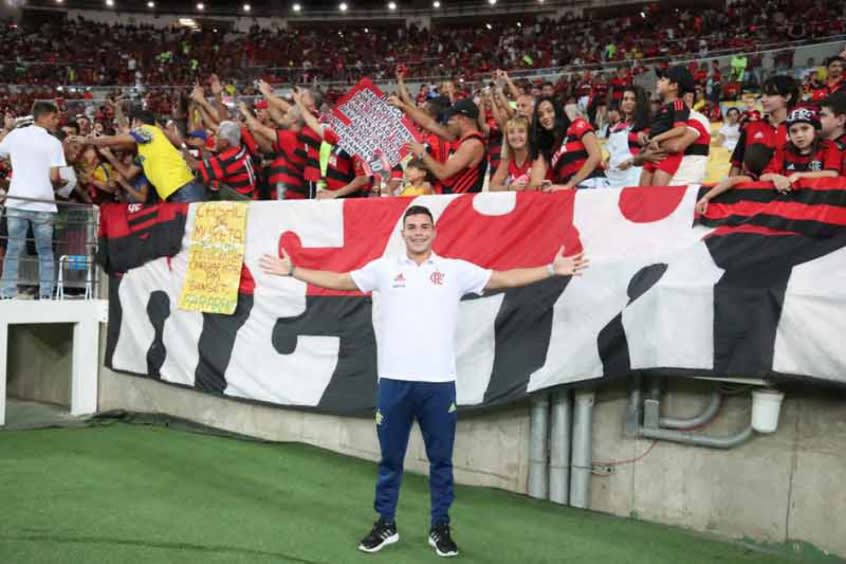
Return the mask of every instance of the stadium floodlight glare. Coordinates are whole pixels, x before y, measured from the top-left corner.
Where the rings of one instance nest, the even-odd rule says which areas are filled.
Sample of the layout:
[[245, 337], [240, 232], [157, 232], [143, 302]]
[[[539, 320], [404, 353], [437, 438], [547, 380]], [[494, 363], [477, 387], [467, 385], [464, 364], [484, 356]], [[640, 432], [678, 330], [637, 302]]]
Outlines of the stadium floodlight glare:
[[490, 23], [486, 23], [485, 26], [488, 30], [492, 30], [492, 25]]
[[438, 9], [441, 7], [441, 3], [439, 0], [435, 0], [433, 3], [433, 8]]
[[155, 2], [151, 0], [147, 2], [147, 7], [151, 9], [153, 9], [155, 6]]
[[112, 0], [105, 0], [105, 5], [108, 7], [113, 7], [114, 5], [114, 1]]
[[339, 6], [339, 10], [342, 12], [346, 12], [348, 10], [348, 6], [346, 2], [341, 2]]
[[397, 8], [397, 4], [394, 2], [392, 1], [388, 3], [388, 9], [391, 11], [395, 11]]
[[203, 2], [199, 2], [198, 4], [197, 2], [196, 9], [199, 11], [204, 11], [205, 7], [204, 3]]
[[246, 12], [250, 12], [251, 10], [251, 6], [249, 3], [245, 3], [243, 6], [243, 11]]
[[497, 0], [488, 0], [488, 3], [493, 6], [494, 5], [497, 3]]
[[646, 19], [646, 16], [645, 12], [641, 11], [640, 14], [640, 15], [642, 19]]
[[63, 0], [56, 0], [57, 5], [58, 4], [62, 4], [63, 2]]
[[301, 6], [299, 3], [295, 3], [294, 5], [293, 3], [292, 10], [295, 12], [299, 13], [301, 10]]

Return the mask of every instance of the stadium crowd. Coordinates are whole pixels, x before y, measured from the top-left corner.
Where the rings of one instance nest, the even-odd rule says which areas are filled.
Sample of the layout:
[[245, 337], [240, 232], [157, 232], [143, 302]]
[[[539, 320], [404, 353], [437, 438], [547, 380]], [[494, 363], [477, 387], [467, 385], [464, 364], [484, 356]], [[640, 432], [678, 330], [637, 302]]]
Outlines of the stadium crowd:
[[[82, 22], [61, 38], [49, 33], [36, 42], [24, 32], [11, 35], [22, 60], [39, 52], [55, 59], [69, 47], [62, 40], [75, 38], [83, 65], [66, 67], [81, 74], [92, 61], [101, 73], [72, 78], [117, 83], [159, 76], [194, 82], [194, 87], [119, 89], [98, 102], [86, 90], [56, 94], [51, 90], [63, 77], [32, 76], [28, 67], [10, 78], [28, 82], [39, 96], [37, 126], [16, 114], [18, 87], [6, 86], [0, 93], [5, 110], [0, 145], [0, 188], [8, 187], [7, 216], [15, 196], [43, 197], [14, 182], [14, 169], [2, 156], [13, 152], [17, 131], [55, 122], [66, 160], [59, 177], [53, 179], [56, 198], [95, 204], [110, 202], [201, 201], [209, 199], [319, 199], [477, 192], [483, 190], [544, 190], [704, 183], [708, 175], [709, 156], [715, 147], [731, 152], [731, 169], [697, 205], [703, 212], [712, 198], [744, 180], [770, 181], [778, 191], [789, 191], [800, 178], [845, 175], [846, 49], [801, 70], [776, 66], [776, 73], [758, 82], [754, 62], [739, 54], [727, 69], [704, 57], [701, 63], [670, 66], [666, 57], [653, 67], [658, 77], [654, 93], [634, 84], [635, 75], [646, 69], [637, 61], [654, 54], [638, 37], [647, 31], [642, 20], [654, 19], [648, 33], [658, 33], [659, 54], [672, 54], [672, 44], [703, 50], [736, 39], [725, 28], [740, 18], [752, 33], [798, 35], [841, 31], [818, 11], [828, 4], [783, 0], [763, 4], [739, 3], [724, 12], [662, 12], [653, 6], [650, 16], [594, 22], [594, 34], [581, 52], [551, 40], [548, 51], [517, 59], [527, 48], [516, 35], [499, 36], [458, 29], [419, 37], [414, 29], [395, 39], [387, 60], [397, 87], [386, 101], [403, 112], [417, 128], [421, 142], [408, 144], [403, 162], [377, 175], [367, 162], [342, 150], [327, 118], [342, 90], [321, 89], [314, 74], [309, 88], [274, 90], [263, 71], [254, 82], [200, 73], [207, 68], [246, 71], [275, 49], [275, 38], [262, 31], [246, 40], [199, 33], [189, 41], [180, 33], [128, 27], [118, 46]], [[556, 82], [514, 79], [497, 63], [532, 64], [629, 61], [604, 72], [562, 73]], [[405, 86], [422, 67], [408, 56], [416, 44], [423, 59], [432, 54], [449, 63], [446, 69], [473, 68], [473, 78], [423, 82], [415, 93]], [[146, 33], [174, 34], [165, 55], [150, 53]], [[786, 10], [802, 7], [808, 15], [800, 31], [783, 17]], [[536, 23], [534, 33], [557, 33], [570, 22]], [[493, 53], [483, 64], [464, 67], [464, 56]], [[345, 60], [338, 67], [362, 77], [368, 69]], [[304, 50], [299, 62], [321, 59], [318, 51]], [[685, 37], [716, 38], [713, 44], [690, 43]], [[361, 49], [364, 42], [341, 38], [339, 44]], [[745, 99], [723, 114], [725, 99]], [[761, 111], [743, 95], [755, 92]], [[711, 121], [724, 121], [713, 139]], [[185, 64], [187, 55], [203, 62]]]
[[[181, 26], [165, 29], [131, 25], [107, 25], [93, 21], [56, 19], [44, 25], [4, 25], [0, 31], [5, 57], [0, 63], [0, 83], [53, 88], [60, 85], [190, 85], [200, 76], [214, 74], [236, 81], [253, 80], [257, 75], [270, 82], [354, 81], [365, 75], [378, 79], [391, 77], [396, 64], [405, 64], [411, 77], [446, 76], [473, 81], [499, 68], [524, 69], [636, 61], [661, 57], [705, 57], [719, 51], [743, 52], [786, 41], [817, 41], [844, 33], [843, 7], [835, 0], [740, 0], [723, 9], [680, 9], [653, 2], [637, 14], [606, 18], [567, 16], [559, 20], [520, 16], [477, 23], [439, 24], [431, 29], [399, 26], [394, 23], [371, 26], [294, 25], [287, 29], [252, 29], [247, 33], [214, 28], [198, 30]], [[781, 60], [783, 68], [791, 64], [788, 52]], [[751, 60], [749, 70], [760, 64], [760, 60]], [[790, 17], [801, 12], [802, 19]]]

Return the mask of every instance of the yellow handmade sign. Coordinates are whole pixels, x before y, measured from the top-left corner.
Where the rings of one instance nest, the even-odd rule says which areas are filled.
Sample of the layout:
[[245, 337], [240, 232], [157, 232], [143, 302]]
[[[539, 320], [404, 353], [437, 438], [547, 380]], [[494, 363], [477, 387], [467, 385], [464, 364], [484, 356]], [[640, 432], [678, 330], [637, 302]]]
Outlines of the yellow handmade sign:
[[179, 301], [179, 309], [221, 314], [232, 314], [236, 309], [241, 270], [245, 249], [248, 202], [220, 201], [199, 204], [190, 237], [187, 271]]

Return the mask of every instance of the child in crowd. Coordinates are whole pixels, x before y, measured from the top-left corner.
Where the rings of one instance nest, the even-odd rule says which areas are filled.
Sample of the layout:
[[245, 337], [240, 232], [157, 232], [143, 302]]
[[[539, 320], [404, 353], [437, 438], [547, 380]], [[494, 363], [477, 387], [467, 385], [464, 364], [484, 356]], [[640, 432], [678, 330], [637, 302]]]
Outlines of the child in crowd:
[[[672, 67], [662, 74], [657, 83], [657, 92], [661, 99], [661, 107], [654, 117], [650, 127], [649, 148], [654, 151], [661, 150], [660, 143], [682, 136], [687, 129], [690, 112], [683, 99], [683, 95], [694, 92], [695, 85], [692, 77], [687, 69], [680, 66]], [[648, 162], [644, 165], [640, 180], [640, 186], [665, 186], [669, 184], [679, 167], [683, 157], [683, 153], [671, 153], [658, 162]]]
[[426, 180], [428, 172], [425, 165], [421, 159], [413, 159], [407, 163], [404, 174], [405, 178], [405, 184], [400, 194], [403, 197], [413, 197], [433, 194], [432, 185]]
[[[750, 146], [744, 156], [743, 174], [729, 178], [715, 185], [697, 204], [696, 208], [699, 213], [705, 213], [709, 201], [740, 183], [755, 181], [772, 182], [776, 190], [782, 193], [791, 192], [795, 183], [801, 179], [835, 177], [839, 174], [841, 163], [840, 153], [832, 142], [821, 138], [820, 131], [821, 127], [818, 115], [813, 109], [803, 107], [792, 110], [787, 119], [789, 142], [776, 150], [774, 157], [770, 159], [766, 147], [762, 145]], [[754, 171], [765, 159], [769, 161], [759, 178]]]
[[814, 109], [805, 107], [792, 110], [787, 119], [788, 133], [790, 142], [778, 149], [761, 177], [762, 181], [772, 181], [778, 191], [787, 193], [798, 179], [807, 178], [836, 177], [840, 171], [840, 155], [835, 145], [831, 142], [822, 138], [820, 133], [821, 125], [818, 113]]

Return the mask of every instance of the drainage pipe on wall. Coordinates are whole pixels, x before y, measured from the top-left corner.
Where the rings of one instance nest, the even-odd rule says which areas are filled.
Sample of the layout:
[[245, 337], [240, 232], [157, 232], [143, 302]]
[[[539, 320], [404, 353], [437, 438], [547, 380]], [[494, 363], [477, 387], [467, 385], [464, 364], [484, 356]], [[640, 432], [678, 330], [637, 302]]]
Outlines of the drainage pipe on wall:
[[580, 390], [575, 393], [575, 401], [573, 421], [572, 444], [572, 468], [570, 478], [570, 505], [579, 508], [587, 508], [589, 504], [589, 487], [592, 469], [592, 416], [595, 396], [593, 390]]
[[709, 403], [701, 413], [695, 417], [684, 419], [669, 417], [661, 417], [659, 420], [659, 427], [667, 429], [678, 429], [682, 430], [695, 428], [710, 422], [717, 414], [720, 408], [722, 401], [722, 396], [717, 390], [711, 394]]
[[750, 424], [748, 427], [736, 434], [727, 436], [717, 437], [700, 435], [692, 432], [641, 427], [639, 434], [643, 437], [680, 443], [690, 445], [722, 449], [727, 449], [735, 447], [747, 441], [753, 434], [753, 429]]
[[550, 443], [549, 478], [549, 500], [561, 504], [567, 504], [569, 499], [571, 432], [571, 415], [572, 411], [571, 394], [570, 390], [561, 390], [552, 394], [551, 409], [551, 422], [549, 439]]
[[548, 456], [549, 416], [549, 394], [539, 394], [532, 397], [532, 402], [530, 414], [530, 435], [528, 481], [528, 495], [534, 498], [546, 499], [548, 494]]

